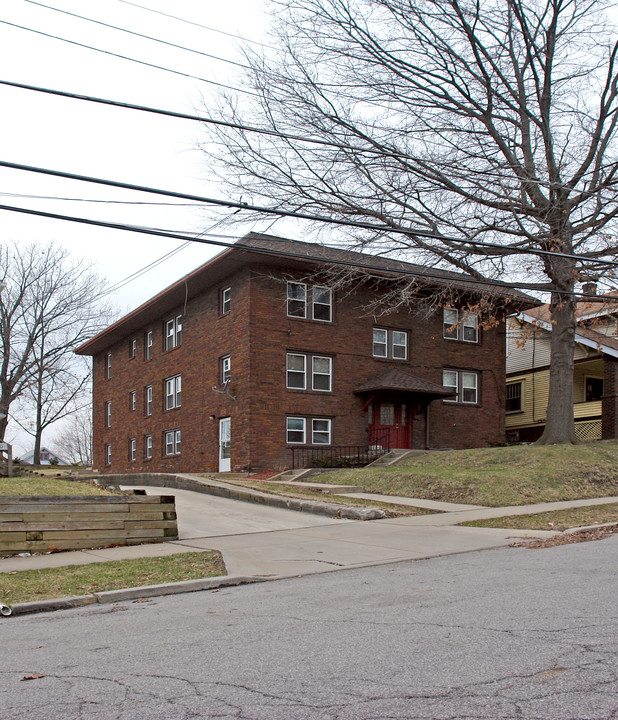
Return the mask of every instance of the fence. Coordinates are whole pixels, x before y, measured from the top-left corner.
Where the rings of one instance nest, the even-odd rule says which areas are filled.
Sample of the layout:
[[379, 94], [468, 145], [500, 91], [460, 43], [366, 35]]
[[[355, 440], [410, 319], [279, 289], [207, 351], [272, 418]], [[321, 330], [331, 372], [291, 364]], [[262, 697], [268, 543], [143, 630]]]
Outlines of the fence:
[[305, 447], [291, 448], [292, 456], [292, 468], [317, 467], [333, 468], [356, 467], [367, 465], [390, 451], [390, 431], [372, 431], [368, 435], [368, 441], [366, 445], [352, 445], [336, 446], [328, 445]]

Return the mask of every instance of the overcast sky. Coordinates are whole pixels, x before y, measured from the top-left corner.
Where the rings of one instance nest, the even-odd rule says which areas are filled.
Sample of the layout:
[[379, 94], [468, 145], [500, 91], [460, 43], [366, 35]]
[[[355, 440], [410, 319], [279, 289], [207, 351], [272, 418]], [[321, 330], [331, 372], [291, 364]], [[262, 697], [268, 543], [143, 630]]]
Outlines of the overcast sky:
[[[1, 79], [183, 112], [204, 114], [215, 104], [219, 88], [202, 80], [184, 77], [38, 34], [34, 30], [231, 86], [242, 87], [242, 70], [235, 65], [140, 38], [43, 7], [52, 7], [240, 63], [244, 42], [223, 32], [261, 42], [268, 26], [262, 0], [228, 0], [224, 3], [207, 0], [134, 0], [150, 10], [119, 0], [85, 3], [78, 0], [42, 0], [42, 4], [22, 0], [4, 0], [0, 32]], [[198, 123], [98, 105], [0, 86], [2, 121], [0, 160], [214, 197], [224, 197], [196, 144], [202, 136]], [[188, 207], [100, 203], [15, 197], [19, 195], [157, 203], [166, 202], [164, 198], [0, 168], [0, 204], [15, 205], [65, 214], [163, 228], [181, 232], [201, 231], [213, 224], [213, 211]], [[95, 262], [98, 272], [113, 285], [180, 245], [181, 241], [154, 238], [120, 231], [87, 227], [56, 220], [35, 218], [1, 210], [2, 238], [24, 243], [33, 240], [56, 240], [76, 256]], [[217, 252], [211, 246], [191, 245], [113, 295], [112, 299], [123, 312], [134, 307]], [[151, 10], [168, 13], [211, 30], [158, 14]], [[282, 222], [275, 230], [282, 233]], [[224, 228], [222, 232], [241, 232]]]
[[[241, 63], [243, 41], [223, 32], [261, 42], [269, 24], [264, 14], [266, 0], [174, 0], [134, 0], [147, 10], [121, 0], [101, 0], [93, 4], [77, 0], [43, 0], [41, 4], [22, 0], [3, 0], [0, 27], [0, 79], [171, 110], [202, 114], [215, 105], [219, 89], [203, 80], [184, 77], [55, 39], [47, 34], [238, 88], [243, 84], [239, 67], [198, 54], [205, 53]], [[213, 197], [224, 197], [196, 144], [203, 137], [198, 123], [98, 105], [0, 86], [3, 125], [0, 134], [0, 160]], [[183, 233], [202, 231], [212, 225], [215, 213], [200, 208], [90, 202], [83, 199], [157, 203], [165, 202], [165, 198], [112, 189], [0, 167], [0, 203], [64, 214], [169, 229]], [[93, 262], [98, 273], [114, 285], [184, 243], [178, 241], [39, 218], [1, 210], [2, 239], [21, 243], [56, 240], [75, 256]], [[193, 244], [113, 294], [111, 298], [122, 313], [128, 311], [218, 252], [213, 246]], [[190, 52], [166, 46], [45, 8], [43, 4], [200, 51]], [[7, 439], [14, 439], [18, 453], [23, 453], [33, 442], [13, 427]], [[153, 10], [174, 15], [209, 29], [157, 14]], [[240, 234], [240, 229], [223, 228], [222, 232]], [[284, 224], [279, 221], [274, 231], [284, 233]], [[244, 228], [263, 230], [269, 223]], [[76, 199], [55, 200], [42, 197]]]

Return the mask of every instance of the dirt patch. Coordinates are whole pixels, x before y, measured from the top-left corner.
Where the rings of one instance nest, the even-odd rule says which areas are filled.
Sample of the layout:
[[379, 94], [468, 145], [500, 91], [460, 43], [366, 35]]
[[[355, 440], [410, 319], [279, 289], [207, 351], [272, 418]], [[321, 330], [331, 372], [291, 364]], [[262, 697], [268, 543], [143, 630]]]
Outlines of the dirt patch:
[[571, 533], [567, 533], [549, 538], [529, 541], [519, 541], [511, 544], [510, 547], [519, 547], [531, 549], [535, 549], [551, 547], [575, 543], [601, 540], [618, 533], [618, 525], [593, 529], [587, 529]]

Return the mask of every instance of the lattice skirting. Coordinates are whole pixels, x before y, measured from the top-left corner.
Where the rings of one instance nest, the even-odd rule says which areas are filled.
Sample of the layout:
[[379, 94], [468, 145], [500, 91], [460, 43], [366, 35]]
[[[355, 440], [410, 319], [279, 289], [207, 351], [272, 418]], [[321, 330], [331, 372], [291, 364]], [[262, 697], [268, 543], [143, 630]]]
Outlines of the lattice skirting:
[[575, 422], [575, 433], [577, 438], [581, 441], [587, 441], [602, 440], [602, 423], [601, 419], [589, 421], [579, 422]]

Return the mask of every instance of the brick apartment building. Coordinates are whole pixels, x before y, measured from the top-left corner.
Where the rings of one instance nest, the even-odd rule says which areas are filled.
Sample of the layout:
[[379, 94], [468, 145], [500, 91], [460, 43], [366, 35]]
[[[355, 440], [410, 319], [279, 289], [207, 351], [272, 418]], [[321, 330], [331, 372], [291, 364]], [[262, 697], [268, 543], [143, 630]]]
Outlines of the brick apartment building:
[[[425, 272], [421, 266], [263, 235], [251, 234], [142, 305], [78, 348], [76, 353], [93, 356], [94, 465], [102, 472], [203, 472], [237, 470], [281, 469], [295, 465], [305, 466], [318, 451], [346, 455], [355, 449], [379, 445], [402, 448], [461, 448], [487, 445], [504, 440], [505, 374], [504, 308], [527, 306], [523, 296], [506, 289], [495, 297], [499, 321], [490, 329], [479, 328], [476, 316], [455, 307], [437, 308], [428, 316], [400, 310], [374, 318], [365, 310], [398, 271]], [[372, 282], [360, 281], [353, 291], [335, 292], [315, 273], [337, 261], [374, 268]], [[460, 274], [432, 270], [428, 286], [456, 287], [468, 301], [485, 288], [467, 284]]]

